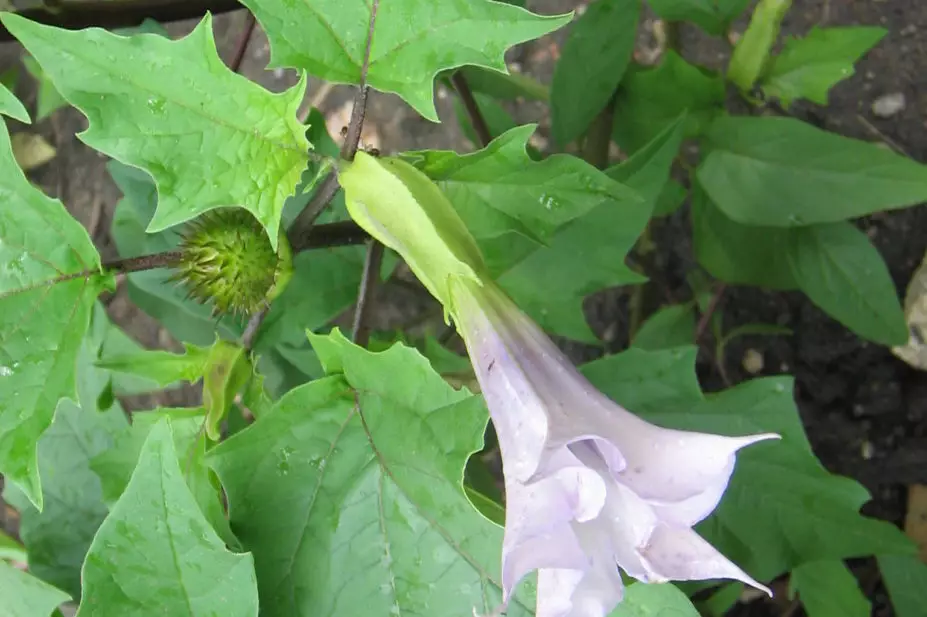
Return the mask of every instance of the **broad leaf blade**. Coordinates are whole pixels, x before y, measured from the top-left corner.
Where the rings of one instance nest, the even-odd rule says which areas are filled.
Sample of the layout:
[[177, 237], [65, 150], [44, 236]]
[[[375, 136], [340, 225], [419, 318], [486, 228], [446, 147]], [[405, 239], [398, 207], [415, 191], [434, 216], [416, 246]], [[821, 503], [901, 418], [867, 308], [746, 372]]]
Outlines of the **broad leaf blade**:
[[43, 492], [46, 503], [42, 512], [37, 511], [21, 493], [7, 493], [6, 498], [21, 511], [20, 534], [28, 550], [30, 571], [35, 575], [67, 592], [76, 600], [81, 597], [80, 569], [92, 540], [107, 511], [98, 477], [90, 468], [90, 459], [111, 446], [117, 434], [128, 426], [123, 411], [117, 408], [102, 413], [92, 408], [86, 410], [64, 401], [58, 410], [53, 425], [42, 437], [38, 445], [39, 466], [43, 479]]
[[[49, 426], [59, 400], [65, 397], [76, 398], [75, 380], [76, 360], [81, 341], [88, 328], [92, 304], [102, 287], [103, 278], [92, 273], [100, 267], [99, 257], [85, 230], [66, 211], [59, 201], [50, 199], [29, 183], [16, 163], [5, 127], [0, 127], [0, 200], [4, 204], [0, 212], [0, 311], [0, 473], [23, 489], [31, 502], [41, 509], [42, 499], [36, 455], [36, 445], [40, 436]], [[86, 271], [85, 276], [54, 284], [56, 278]]]
[[714, 122], [706, 138], [711, 151], [698, 169], [698, 180], [715, 204], [733, 220], [748, 225], [787, 227], [845, 220], [884, 210], [906, 207], [927, 200], [927, 167], [876, 145], [832, 134], [791, 118], [769, 117], [721, 117]]
[[790, 592], [797, 593], [803, 605], [808, 617], [869, 617], [871, 610], [870, 603], [859, 587], [857, 580], [842, 561], [836, 560], [826, 560], [806, 563], [799, 566], [792, 571], [789, 584]]
[[609, 617], [699, 617], [699, 613], [683, 592], [670, 583], [656, 584], [634, 583], [627, 587], [624, 598], [615, 610], [611, 613]]
[[164, 419], [154, 426], [145, 442], [138, 463], [126, 490], [102, 525], [90, 548], [82, 573], [86, 595], [77, 612], [78, 617], [95, 617], [148, 615], [153, 605], [164, 613], [181, 617], [203, 617], [219, 614], [231, 617], [256, 617], [258, 610], [256, 583], [251, 555], [230, 553], [200, 511], [184, 479], [175, 450], [169, 421]]
[[29, 115], [24, 106], [6, 86], [0, 84], [0, 113], [8, 116], [25, 123], [31, 123]]
[[4, 617], [48, 617], [54, 609], [71, 598], [67, 594], [28, 574], [0, 561], [0, 597], [4, 601], [3, 612]]
[[[644, 279], [624, 265], [624, 258], [648, 221], [653, 203], [665, 183], [682, 136], [682, 124], [677, 120], [636, 156], [604, 173], [574, 157], [560, 154], [536, 164], [524, 153], [531, 126], [511, 130], [477, 153], [461, 156], [451, 152], [432, 151], [413, 153], [423, 170], [436, 181], [454, 205], [480, 245], [490, 267], [508, 293], [544, 328], [579, 340], [596, 341], [581, 312], [582, 298], [607, 286], [639, 282]], [[546, 281], [542, 288], [537, 285], [538, 280]]]
[[670, 306], [660, 309], [648, 318], [634, 335], [632, 345], [637, 348], [647, 350], [669, 349], [694, 344], [696, 325], [694, 308], [692, 304]]
[[275, 248], [284, 201], [294, 190], [307, 163], [308, 142], [295, 114], [303, 94], [305, 80], [285, 93], [273, 94], [231, 71], [219, 60], [212, 34], [211, 18], [208, 14], [190, 35], [176, 42], [149, 33], [123, 37], [95, 28], [76, 32], [40, 25], [8, 12], [1, 17], [4, 23], [38, 61], [64, 97], [88, 117], [91, 127], [80, 136], [85, 143], [123, 162], [146, 170], [157, 181], [160, 204], [147, 230], [157, 232], [220, 206], [239, 206], [251, 211], [266, 229]]
[[667, 51], [658, 66], [650, 68], [634, 67], [628, 71], [616, 95], [613, 135], [615, 141], [627, 151], [633, 153], [642, 148], [678, 119], [681, 114], [686, 114], [685, 137], [695, 137], [705, 132], [713, 119], [722, 112], [725, 96], [725, 84], [721, 76], [690, 64], [673, 51]]
[[885, 262], [865, 234], [850, 224], [845, 222], [822, 225], [817, 225], [791, 230], [787, 254], [792, 273], [798, 285], [813, 302], [839, 321], [861, 336], [888, 345], [900, 345], [906, 343], [909, 335], [903, 311], [893, 282]]
[[[463, 492], [462, 479], [466, 458], [481, 447], [487, 417], [480, 398], [450, 388], [417, 352], [397, 345], [382, 353], [372, 353], [350, 344], [337, 332], [328, 337], [310, 337], [328, 372], [344, 374], [325, 378], [293, 390], [255, 424], [215, 448], [212, 460], [229, 496], [231, 520], [245, 547], [254, 552], [261, 588], [261, 607], [270, 616], [429, 614], [437, 610], [450, 615], [492, 611], [501, 599], [497, 577], [502, 531], [477, 513]], [[530, 611], [513, 599], [508, 615], [530, 615]]]
[[641, 8], [641, 0], [597, 0], [589, 5], [585, 13], [573, 24], [556, 65], [551, 90], [552, 134], [557, 142], [564, 145], [580, 136], [609, 101], [622, 78], [631, 58], [636, 39], [637, 26]]
[[677, 120], [631, 159], [606, 171], [606, 176], [620, 181], [639, 195], [643, 201], [605, 199], [587, 213], [565, 225], [556, 232], [547, 246], [540, 247], [500, 276], [499, 281], [516, 302], [543, 327], [558, 334], [586, 342], [597, 342], [596, 338], [586, 322], [582, 307], [584, 297], [606, 287], [643, 282], [644, 278], [624, 264], [625, 258], [646, 226], [661, 187], [665, 184], [683, 134], [683, 121]]
[[713, 203], [701, 187], [695, 186], [692, 194], [691, 211], [694, 251], [699, 264], [713, 276], [728, 283], [753, 285], [775, 289], [788, 290], [797, 288], [787, 257], [790, 230], [778, 228], [749, 226], [733, 221]]
[[[379, 3], [370, 51], [367, 84], [380, 91], [396, 93], [426, 118], [438, 122], [438, 116], [433, 101], [433, 81], [439, 71], [474, 64], [506, 73], [503, 53], [513, 45], [542, 36], [568, 22], [571, 15], [548, 17], [535, 15], [523, 9], [485, 0], [469, 0], [465, 2], [424, 2], [413, 0], [391, 0]], [[359, 84], [371, 15], [371, 3], [366, 0], [244, 0], [266, 31], [270, 40], [273, 66], [286, 66], [306, 70], [311, 74], [331, 82]]]
[[898, 617], [920, 617], [927, 602], [927, 565], [915, 555], [879, 555], [878, 560], [879, 567], [894, 608]]
[[868, 50], [876, 45], [887, 33], [886, 29], [875, 27], [840, 27], [836, 28], [813, 28], [804, 38], [792, 38], [787, 41], [781, 53], [774, 57], [761, 83], [762, 90], [768, 96], [777, 97], [787, 108], [795, 99], [806, 99], [821, 105], [828, 105], [828, 90], [840, 81], [850, 78], [854, 73], [854, 65]]
[[[914, 547], [894, 525], [861, 516], [858, 509], [870, 496], [863, 487], [851, 480], [828, 473], [813, 455], [794, 404], [790, 378], [767, 378], [754, 380], [705, 398], [698, 390], [694, 372], [696, 349], [649, 352], [634, 349], [583, 366], [583, 372], [609, 396], [653, 423], [666, 427], [728, 435], [744, 435], [775, 431], [782, 436], [782, 441], [754, 446], [738, 454], [737, 468], [718, 510], [697, 529], [710, 542], [759, 580], [768, 580], [804, 562], [862, 556], [880, 553], [910, 553]], [[639, 376], [634, 380], [625, 373], [631, 370]]]

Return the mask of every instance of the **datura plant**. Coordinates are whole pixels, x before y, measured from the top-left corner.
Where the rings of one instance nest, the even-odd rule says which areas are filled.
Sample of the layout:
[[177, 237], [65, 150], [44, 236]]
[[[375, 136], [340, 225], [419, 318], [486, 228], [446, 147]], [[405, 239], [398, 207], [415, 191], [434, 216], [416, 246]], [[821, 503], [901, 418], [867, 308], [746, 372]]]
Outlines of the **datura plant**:
[[[690, 529], [716, 509], [733, 472], [737, 450], [763, 440], [778, 438], [775, 434], [730, 437], [660, 428], [633, 415], [596, 390], [541, 330], [488, 277], [475, 243], [451, 205], [425, 175], [399, 160], [378, 161], [363, 153], [340, 174], [349, 213], [370, 234], [397, 252], [444, 305], [465, 342], [500, 443], [507, 505], [502, 558], [503, 606], [509, 601], [515, 585], [531, 571], [538, 570], [537, 615], [543, 617], [605, 617], [621, 601], [623, 588], [620, 570], [644, 582], [727, 578], [739, 580], [771, 593]], [[379, 173], [391, 174], [396, 179], [376, 183], [391, 186], [390, 192], [371, 191], [365, 180]]]
[[[247, 12], [235, 53], [218, 52], [210, 13], [181, 38], [114, 5], [104, 22], [128, 29], [61, 29], [45, 23], [93, 23], [100, 15], [78, 3], [57, 15], [0, 12], [3, 30], [22, 44], [28, 75], [2, 71], [0, 145], [0, 476], [0, 617], [148, 617], [472, 617], [694, 617], [777, 612], [790, 597], [811, 617], [861, 617], [875, 610], [855, 577], [883, 581], [898, 617], [924, 617], [927, 567], [898, 525], [859, 513], [869, 494], [859, 483], [830, 473], [814, 455], [796, 406], [788, 364], [761, 361], [769, 339], [787, 348], [801, 312], [854, 332], [837, 347], [875, 353], [923, 348], [914, 299], [903, 310], [895, 286], [904, 268], [889, 270], [871, 239], [892, 211], [927, 201], [927, 167], [891, 150], [820, 129], [792, 116], [792, 103], [827, 105], [828, 93], [886, 33], [883, 28], [827, 26], [785, 40], [780, 34], [791, 1], [647, 1], [661, 48], [636, 51], [644, 0], [590, 0], [573, 14], [539, 15], [513, 0], [241, 0]], [[109, 230], [86, 230], [72, 214], [79, 204], [48, 197], [27, 173], [30, 148], [55, 114], [84, 114], [83, 147], [68, 149], [57, 122], [58, 166], [70, 152], [96, 151], [121, 194]], [[431, 123], [458, 124], [473, 148], [396, 152], [394, 143], [362, 144], [367, 101], [384, 93]], [[722, 72], [694, 65], [675, 35], [681, 22], [736, 43]], [[736, 286], [756, 286], [796, 309], [775, 323], [743, 323], [727, 302]], [[328, 135], [332, 118], [311, 107], [333, 83], [355, 87], [351, 119], [339, 136]], [[243, 58], [268, 57], [289, 86], [268, 89], [238, 73]], [[522, 65], [555, 62], [550, 85], [508, 67], [513, 47], [542, 39]], [[734, 366], [730, 343], [751, 335], [752, 368]], [[513, 121], [525, 100], [546, 113], [541, 128]], [[201, 10], [201, 3], [154, 4], [171, 19]], [[602, 292], [609, 314], [587, 321], [584, 301]], [[256, 26], [267, 36], [270, 54], [246, 53]], [[862, 364], [839, 367], [841, 377], [864, 375]], [[240, 28], [233, 17], [223, 27], [232, 40]], [[146, 350], [134, 335], [167, 348]], [[923, 257], [892, 247], [914, 265]]]

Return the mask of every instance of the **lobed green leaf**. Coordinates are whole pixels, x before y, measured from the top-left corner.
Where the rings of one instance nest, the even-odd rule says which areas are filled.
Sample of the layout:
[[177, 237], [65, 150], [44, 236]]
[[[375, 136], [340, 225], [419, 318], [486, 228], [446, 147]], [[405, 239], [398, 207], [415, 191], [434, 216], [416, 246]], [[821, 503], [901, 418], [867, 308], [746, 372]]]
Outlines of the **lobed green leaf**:
[[772, 59], [760, 84], [766, 96], [777, 97], [786, 108], [796, 99], [806, 99], [821, 105], [828, 105], [828, 92], [837, 83], [854, 75], [854, 64], [888, 33], [885, 29], [877, 27], [836, 27], [832, 28], [813, 28], [805, 37], [788, 39], [781, 52]]
[[305, 79], [285, 93], [273, 94], [228, 69], [218, 56], [212, 34], [211, 16], [207, 15], [190, 35], [175, 42], [150, 33], [123, 37], [96, 28], [73, 32], [39, 24], [6, 12], [0, 19], [35, 58], [63, 96], [89, 118], [90, 128], [79, 136], [86, 144], [125, 163], [144, 169], [156, 180], [160, 202], [147, 230], [156, 233], [214, 208], [237, 205], [251, 211], [266, 229], [275, 249], [284, 201], [292, 194], [307, 163], [309, 144], [295, 115], [303, 94]]
[[[486, 0], [451, 0], [440, 2], [422, 2], [415, 0], [391, 0], [379, 3], [373, 30], [366, 84], [378, 90], [397, 94], [423, 116], [437, 123], [438, 118], [433, 100], [434, 78], [443, 70], [470, 65], [480, 66], [505, 73], [504, 53], [510, 46], [545, 35], [568, 22], [571, 15], [545, 17], [533, 14], [524, 9]], [[272, 66], [304, 69], [314, 76], [336, 83], [359, 84], [371, 18], [371, 3], [367, 0], [243, 0], [244, 4], [255, 14], [270, 39]]]
[[[231, 522], [244, 546], [255, 554], [263, 614], [293, 617], [327, 614], [464, 614], [493, 611], [501, 599], [498, 575], [502, 530], [483, 518], [469, 502], [462, 488], [463, 468], [471, 453], [481, 448], [487, 417], [481, 399], [451, 388], [416, 351], [398, 345], [376, 354], [350, 344], [337, 331], [328, 337], [310, 336], [329, 376], [295, 389], [281, 399], [270, 413], [217, 447], [209, 456], [228, 493]], [[524, 617], [532, 612], [513, 599], [508, 614]]]
[[[0, 472], [10, 481], [21, 487], [31, 502], [41, 509], [43, 503], [35, 445], [50, 424], [59, 400], [66, 397], [76, 398], [75, 376], [77, 355], [84, 335], [89, 325], [91, 306], [107, 279], [94, 273], [100, 268], [99, 256], [85, 230], [66, 211], [61, 202], [49, 198], [30, 184], [16, 163], [5, 127], [0, 127], [0, 200], [4, 205], [0, 212], [0, 370]], [[54, 281], [83, 272], [87, 274], [62, 282]]]
[[148, 615], [154, 605], [163, 613], [175, 616], [203, 617], [219, 614], [231, 617], [256, 617], [259, 611], [252, 555], [230, 553], [200, 510], [184, 479], [175, 448], [170, 421], [162, 418], [151, 430], [141, 450], [138, 463], [126, 488], [95, 536], [83, 568], [84, 596], [77, 613], [78, 617], [94, 617]]

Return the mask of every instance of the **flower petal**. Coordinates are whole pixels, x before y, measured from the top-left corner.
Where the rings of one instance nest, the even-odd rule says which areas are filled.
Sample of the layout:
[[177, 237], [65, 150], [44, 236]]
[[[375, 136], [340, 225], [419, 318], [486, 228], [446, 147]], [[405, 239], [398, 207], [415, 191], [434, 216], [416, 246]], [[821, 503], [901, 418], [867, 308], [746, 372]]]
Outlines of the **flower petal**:
[[537, 617], [604, 617], [612, 611], [622, 599], [624, 588], [620, 573], [614, 561], [612, 546], [606, 537], [600, 535], [594, 523], [575, 524], [577, 536], [590, 559], [588, 566], [584, 571], [561, 569], [541, 569], [538, 575], [538, 588]]
[[574, 531], [573, 522], [593, 519], [600, 513], [605, 501], [605, 483], [597, 472], [585, 468], [574, 456], [564, 449], [545, 459], [544, 477], [527, 484], [506, 477], [507, 510], [503, 550], [502, 582], [504, 599], [508, 598], [516, 585], [528, 572], [543, 568], [562, 568], [584, 570], [589, 566], [589, 560]]
[[618, 480], [643, 498], [665, 503], [687, 500], [707, 491], [717, 492], [719, 486], [726, 487], [734, 467], [735, 453], [741, 448], [763, 440], [780, 438], [774, 434], [765, 434], [742, 437], [729, 437], [659, 428], [638, 419], [638, 423], [622, 422], [620, 434], [613, 436], [613, 442], [627, 461], [627, 466], [618, 476]]
[[521, 357], [506, 336], [506, 329], [497, 327], [497, 322], [503, 318], [492, 310], [492, 304], [487, 302], [482, 288], [475, 289], [469, 281], [455, 280], [451, 286], [457, 312], [456, 316], [496, 431], [505, 463], [505, 475], [526, 482], [537, 470], [546, 441], [548, 422], [545, 404], [535, 386], [520, 364]]
[[691, 529], [685, 527], [667, 524], [659, 524], [655, 529], [649, 541], [640, 553], [651, 572], [653, 580], [690, 580], [729, 579], [738, 580], [759, 589], [772, 596], [771, 591], [748, 575], [734, 563], [729, 560]]

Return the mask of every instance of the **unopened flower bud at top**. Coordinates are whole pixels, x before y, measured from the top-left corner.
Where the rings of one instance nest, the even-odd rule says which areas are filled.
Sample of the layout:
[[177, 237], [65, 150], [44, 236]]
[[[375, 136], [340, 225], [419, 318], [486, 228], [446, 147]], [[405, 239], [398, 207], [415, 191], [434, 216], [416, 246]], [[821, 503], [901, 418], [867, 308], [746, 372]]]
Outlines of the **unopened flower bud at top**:
[[339, 181], [344, 190], [347, 208], [352, 218], [373, 237], [402, 256], [412, 271], [434, 297], [450, 310], [449, 280], [454, 277], [466, 279], [479, 283], [481, 274], [485, 269], [479, 248], [451, 203], [429, 177], [403, 160], [392, 158], [376, 158], [364, 152], [358, 152], [353, 163], [343, 163], [339, 173]]

